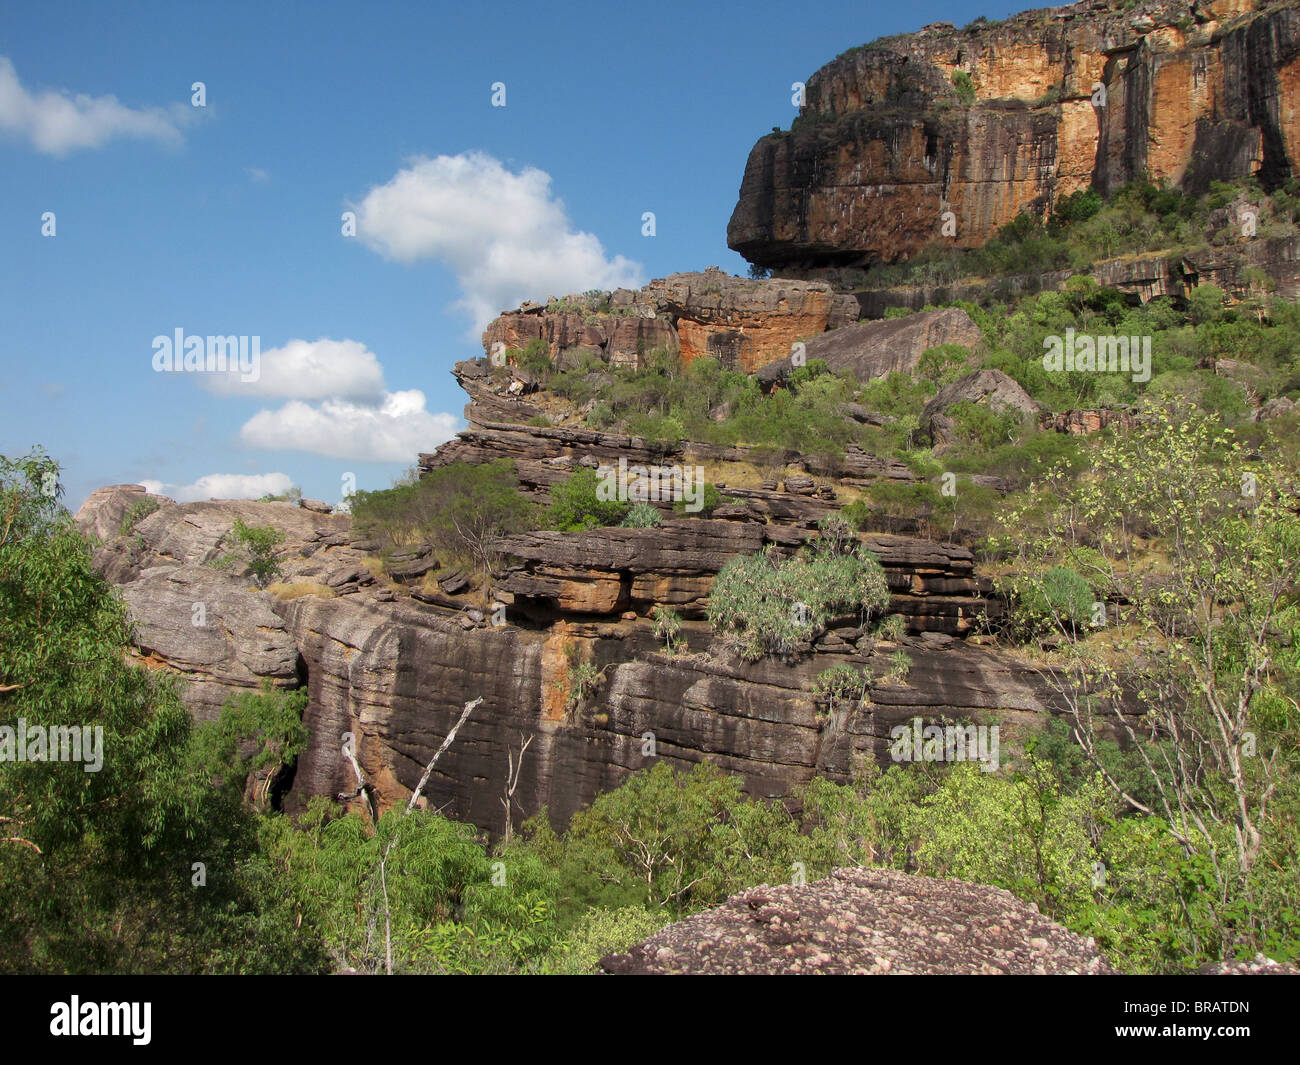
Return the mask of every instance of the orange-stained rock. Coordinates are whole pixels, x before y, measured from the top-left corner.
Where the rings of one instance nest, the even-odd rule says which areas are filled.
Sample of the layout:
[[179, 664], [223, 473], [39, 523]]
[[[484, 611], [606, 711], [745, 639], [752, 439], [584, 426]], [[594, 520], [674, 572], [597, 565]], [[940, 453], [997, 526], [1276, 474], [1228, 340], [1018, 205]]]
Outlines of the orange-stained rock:
[[546, 305], [530, 305], [506, 312], [490, 323], [483, 335], [484, 351], [492, 357], [495, 345], [508, 362], [533, 339], [545, 340], [552, 361], [562, 368], [576, 365], [583, 353], [591, 353], [613, 366], [640, 366], [648, 354], [657, 350], [680, 356], [683, 366], [704, 355], [716, 358], [727, 367], [752, 372], [790, 353], [794, 343], [857, 320], [858, 304], [852, 296], [838, 295], [824, 282], [740, 279], [713, 267], [705, 271], [674, 274], [651, 282], [644, 289], [587, 296], [571, 296]]
[[[1190, 4], [1181, 0], [1149, 0], [1136, 8], [1117, 0], [1088, 0], [1065, 7], [1024, 12], [1000, 23], [976, 23], [961, 31], [946, 22], [846, 52], [807, 79], [805, 104], [790, 131], [765, 135], [751, 150], [727, 243], [755, 263], [789, 272], [906, 259], [930, 244], [979, 247], [1022, 211], [1044, 215], [1060, 197], [1095, 184], [1104, 194], [1144, 174], [1203, 192], [1212, 182], [1257, 174], [1267, 188], [1289, 179], [1300, 156], [1300, 12], [1295, 4], [1278, 4], [1257, 12], [1248, 0]], [[969, 78], [977, 96], [973, 104], [963, 101], [951, 79], [958, 72]]]

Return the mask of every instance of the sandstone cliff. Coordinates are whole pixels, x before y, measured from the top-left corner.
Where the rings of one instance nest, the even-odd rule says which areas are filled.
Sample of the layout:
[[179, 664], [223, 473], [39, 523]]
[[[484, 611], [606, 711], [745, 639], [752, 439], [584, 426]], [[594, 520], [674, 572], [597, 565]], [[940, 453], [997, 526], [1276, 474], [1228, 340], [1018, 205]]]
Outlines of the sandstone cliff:
[[752, 371], [788, 353], [793, 343], [857, 320], [859, 306], [851, 296], [838, 295], [824, 282], [784, 281], [755, 282], [730, 276], [716, 267], [700, 272], [679, 273], [655, 280], [642, 289], [568, 296], [545, 304], [533, 303], [503, 314], [490, 323], [483, 336], [485, 350], [521, 349], [534, 339], [545, 342], [551, 361], [562, 369], [573, 365], [586, 352], [613, 366], [640, 366], [648, 354], [658, 349], [678, 357], [683, 365], [705, 354], [718, 359], [726, 368]]
[[[809, 77], [804, 105], [790, 131], [764, 136], [750, 154], [728, 235], [729, 245], [753, 262], [781, 270], [859, 264], [906, 258], [933, 242], [976, 248], [1023, 210], [1045, 213], [1057, 198], [1092, 185], [1104, 194], [1144, 173], [1201, 192], [1213, 181], [1256, 174], [1268, 189], [1295, 173], [1300, 151], [1300, 12], [1294, 2], [1255, 4], [1248, 0], [1087, 0], [1067, 6], [1025, 12], [997, 24], [979, 20], [960, 31], [946, 22], [848, 51]], [[953, 83], [969, 77], [973, 100]]]

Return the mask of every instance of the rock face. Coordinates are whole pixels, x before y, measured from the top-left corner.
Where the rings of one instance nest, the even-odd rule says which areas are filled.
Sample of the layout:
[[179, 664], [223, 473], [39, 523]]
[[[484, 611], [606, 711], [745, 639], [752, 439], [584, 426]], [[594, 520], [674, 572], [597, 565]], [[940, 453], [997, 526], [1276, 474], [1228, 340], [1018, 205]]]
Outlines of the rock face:
[[[522, 534], [503, 545], [510, 558], [482, 597], [471, 598], [451, 574], [434, 584], [375, 579], [363, 553], [377, 546], [352, 532], [350, 518], [277, 502], [164, 503], [126, 535], [114, 534], [96, 551], [95, 566], [119, 586], [135, 623], [140, 664], [176, 673], [195, 717], [210, 718], [226, 698], [264, 683], [307, 687], [309, 741], [283, 798], [285, 809], [298, 810], [312, 796], [351, 792], [356, 784], [340, 749], [343, 733], [357, 736], [357, 756], [385, 806], [404, 800], [465, 701], [484, 699], [440, 762], [426, 792], [431, 803], [493, 832], [504, 828], [500, 794], [509, 755], [532, 735], [515, 799], [521, 816], [546, 808], [557, 825], [634, 771], [662, 758], [686, 767], [705, 758], [738, 775], [751, 795], [787, 796], [815, 774], [846, 781], [863, 759], [887, 760], [890, 729], [910, 720], [996, 719], [1008, 744], [1055, 709], [1052, 692], [1032, 669], [959, 637], [1002, 607], [965, 548], [904, 536], [866, 535], [863, 545], [879, 557], [907, 636], [882, 644], [858, 616], [832, 619], [827, 630], [787, 660], [740, 661], [716, 643], [704, 617], [713, 577], [729, 557], [770, 547], [781, 555], [795, 550], [838, 505], [832, 483], [788, 474], [781, 487], [729, 490], [728, 518], [667, 518], [658, 528]], [[227, 551], [221, 540], [237, 517], [285, 533], [279, 556], [291, 594], [262, 591], [238, 568], [226, 572], [210, 565]], [[810, 690], [819, 674], [837, 663], [868, 671], [870, 701], [832, 714]], [[447, 445], [452, 454], [491, 457], [497, 447], [573, 445], [504, 428]], [[114, 519], [140, 492], [125, 488], [97, 493], [77, 516], [82, 529], [116, 530]], [[684, 647], [670, 656], [656, 639], [649, 610], [662, 602], [682, 615]], [[427, 545], [417, 545], [389, 561], [397, 576], [430, 563]], [[588, 662], [600, 679], [579, 699], [570, 670]], [[906, 679], [899, 679], [890, 657], [901, 648], [913, 663]], [[522, 470], [556, 470], [541, 458], [519, 460]], [[597, 459], [575, 452], [573, 465]], [[611, 443], [594, 433], [593, 448]]]
[[601, 960], [601, 968], [612, 974], [920, 974], [1109, 975], [1115, 972], [1092, 944], [1043, 916], [1035, 907], [998, 888], [919, 877], [885, 869], [841, 869], [825, 879], [802, 887], [764, 886], [741, 892], [720, 906], [673, 924], [624, 954], [611, 955]]
[[[104, 541], [94, 554], [94, 568], [120, 587], [135, 629], [136, 653], [143, 666], [170, 671], [182, 679], [181, 695], [198, 720], [212, 719], [231, 695], [259, 688], [264, 681], [283, 687], [299, 686], [299, 655], [294, 638], [274, 610], [275, 600], [255, 585], [244, 566], [220, 568], [211, 565], [229, 552], [222, 542], [238, 517], [250, 524], [272, 525], [286, 535], [280, 561], [288, 579], [328, 583], [357, 568], [364, 554], [350, 548], [350, 519], [279, 503], [240, 501], [179, 504], [160, 496], [161, 507], [137, 523], [127, 536], [119, 533], [121, 516], [144, 492], [139, 486], [115, 486], [94, 491], [75, 516], [79, 529]], [[357, 574], [351, 589], [373, 579], [367, 572]], [[339, 592], [349, 591], [347, 581], [339, 581]]]
[[[1093, 185], [1105, 194], [1144, 173], [1201, 192], [1213, 181], [1255, 174], [1271, 189], [1295, 173], [1300, 144], [1300, 14], [1292, 3], [1276, 3], [1259, 12], [1249, 0], [1086, 0], [1069, 6], [1025, 12], [997, 24], [979, 20], [961, 31], [946, 22], [846, 52], [809, 77], [803, 107], [790, 132], [767, 134], [752, 149], [728, 232], [728, 244], [752, 262], [780, 270], [870, 263], [909, 257], [931, 243], [980, 246], [1022, 210], [1043, 214], [1060, 197]], [[953, 79], [968, 78], [975, 97], [963, 99]]]
[[684, 365], [701, 356], [713, 356], [729, 368], [752, 371], [790, 352], [795, 342], [857, 320], [858, 308], [854, 297], [836, 294], [823, 282], [749, 280], [733, 277], [715, 267], [702, 272], [681, 273], [653, 281], [642, 290], [569, 297], [546, 305], [534, 304], [501, 314], [482, 335], [486, 352], [522, 349], [532, 340], [544, 341], [551, 359], [561, 369], [576, 365], [584, 354], [593, 355], [613, 366], [640, 366], [647, 355], [657, 349], [679, 357]]
[[[925, 351], [936, 346], [954, 344], [972, 349], [982, 341], [982, 333], [968, 314], [960, 308], [943, 308], [887, 320], [862, 322], [844, 326], [807, 341], [803, 355], [807, 359], [824, 359], [833, 372], [851, 371], [861, 383], [896, 372], [910, 374], [915, 371]], [[788, 356], [765, 367], [756, 374], [761, 384], [769, 385], [787, 375], [794, 367], [792, 356]]]

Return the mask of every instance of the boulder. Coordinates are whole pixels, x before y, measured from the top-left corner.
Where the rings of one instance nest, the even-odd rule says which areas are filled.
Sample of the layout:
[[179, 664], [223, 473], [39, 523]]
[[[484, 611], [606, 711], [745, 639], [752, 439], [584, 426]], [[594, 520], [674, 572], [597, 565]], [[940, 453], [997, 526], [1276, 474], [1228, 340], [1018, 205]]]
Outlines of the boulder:
[[802, 886], [763, 886], [743, 891], [716, 907], [669, 926], [624, 954], [606, 955], [599, 967], [610, 974], [907, 975], [1114, 975], [1114, 970], [1090, 940], [1079, 937], [1003, 889], [957, 881], [926, 878], [886, 869], [839, 869], [828, 878]]
[[935, 447], [939, 448], [951, 443], [952, 422], [946, 413], [951, 406], [963, 401], [986, 405], [996, 413], [1016, 413], [1037, 419], [1043, 409], [1016, 381], [1001, 371], [986, 369], [971, 373], [943, 387], [923, 408], [920, 418], [920, 429], [930, 435]]

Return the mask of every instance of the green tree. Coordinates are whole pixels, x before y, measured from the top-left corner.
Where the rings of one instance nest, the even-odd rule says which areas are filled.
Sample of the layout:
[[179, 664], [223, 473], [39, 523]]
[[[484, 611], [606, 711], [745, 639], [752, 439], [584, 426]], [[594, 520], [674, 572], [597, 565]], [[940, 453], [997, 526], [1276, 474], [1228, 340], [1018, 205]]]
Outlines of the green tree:
[[242, 555], [257, 582], [264, 587], [281, 576], [281, 568], [276, 555], [277, 548], [285, 540], [284, 533], [272, 526], [258, 526], [246, 524], [241, 517], [237, 516], [229, 534], [237, 555]]
[[[1072, 562], [1108, 601], [1122, 604], [1119, 630], [1061, 647], [1061, 658], [1043, 673], [1069, 709], [1077, 740], [1128, 809], [1161, 819], [1186, 856], [1206, 869], [1220, 952], [1254, 951], [1279, 927], [1294, 927], [1295, 893], [1274, 882], [1271, 871], [1297, 867], [1295, 823], [1289, 820], [1295, 784], [1300, 666], [1295, 639], [1300, 623], [1295, 591], [1300, 572], [1300, 525], [1287, 489], [1289, 472], [1256, 460], [1217, 419], [1194, 409], [1150, 408], [1135, 429], [1099, 445], [1089, 476], [1072, 481], [1057, 472], [1041, 480], [1033, 497], [1011, 505], [999, 545], [1015, 555], [1023, 581], [1039, 581], [1046, 597], [1046, 575], [1055, 565]], [[1117, 728], [1142, 760], [1153, 798], [1134, 793], [1110, 771], [1099, 746]], [[1114, 649], [1098, 654], [1101, 639], [1114, 642]]]
[[[298, 971], [317, 969], [322, 962], [310, 927], [297, 927], [258, 854], [255, 821], [241, 805], [243, 776], [233, 746], [214, 759], [212, 746], [196, 743], [188, 716], [168, 678], [126, 662], [132, 634], [125, 608], [115, 593], [92, 569], [89, 545], [59, 502], [58, 466], [40, 450], [14, 460], [0, 455], [0, 743], [6, 756], [0, 758], [0, 972], [75, 972]], [[75, 728], [82, 742], [68, 760], [19, 756], [18, 733]]]

